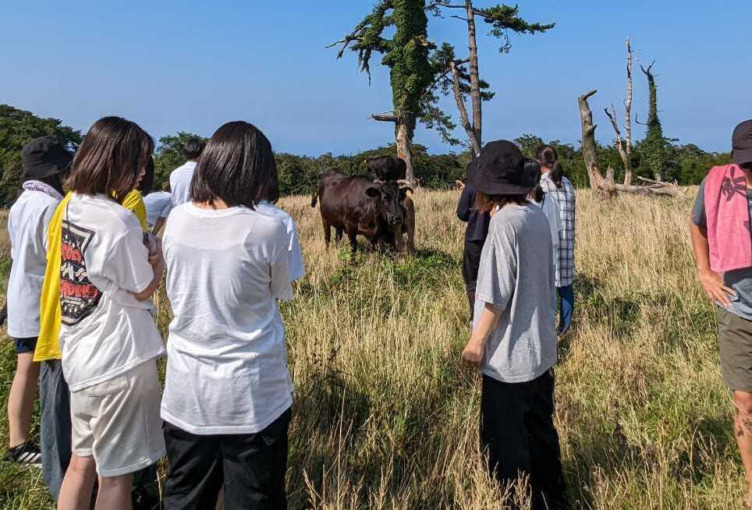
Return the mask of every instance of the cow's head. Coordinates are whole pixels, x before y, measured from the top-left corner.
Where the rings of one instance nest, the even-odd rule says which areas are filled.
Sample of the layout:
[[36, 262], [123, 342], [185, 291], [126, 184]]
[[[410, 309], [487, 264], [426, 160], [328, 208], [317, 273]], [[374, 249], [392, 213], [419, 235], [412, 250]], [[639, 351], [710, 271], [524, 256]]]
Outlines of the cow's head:
[[365, 191], [367, 195], [375, 201], [379, 217], [391, 227], [401, 226], [404, 221], [404, 213], [401, 206], [402, 194], [398, 185], [396, 182], [375, 180], [372, 186], [367, 187]]

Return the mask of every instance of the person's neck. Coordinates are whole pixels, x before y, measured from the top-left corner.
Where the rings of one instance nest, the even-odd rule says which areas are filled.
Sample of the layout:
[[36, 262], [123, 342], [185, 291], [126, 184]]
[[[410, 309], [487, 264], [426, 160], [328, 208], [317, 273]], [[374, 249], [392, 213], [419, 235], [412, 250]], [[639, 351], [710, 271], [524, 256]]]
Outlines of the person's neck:
[[223, 200], [219, 199], [215, 199], [210, 202], [192, 202], [196, 207], [201, 209], [216, 210], [222, 210], [230, 208]]

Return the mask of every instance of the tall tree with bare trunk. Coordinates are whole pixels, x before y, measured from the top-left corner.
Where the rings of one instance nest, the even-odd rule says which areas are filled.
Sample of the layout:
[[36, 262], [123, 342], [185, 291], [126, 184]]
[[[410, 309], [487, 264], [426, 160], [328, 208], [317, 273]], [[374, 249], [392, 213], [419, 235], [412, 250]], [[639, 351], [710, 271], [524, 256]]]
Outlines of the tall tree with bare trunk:
[[[446, 136], [454, 127], [450, 119], [433, 106], [430, 90], [434, 83], [434, 70], [429, 57], [434, 46], [428, 41], [427, 28], [428, 23], [425, 0], [380, 0], [369, 14], [346, 37], [330, 46], [340, 45], [338, 59], [349, 49], [357, 53], [360, 70], [367, 73], [370, 81], [370, 63], [374, 53], [384, 55], [380, 63], [390, 69], [393, 110], [387, 113], [371, 115], [374, 120], [393, 123], [395, 127], [395, 138], [398, 156], [407, 163], [407, 179], [412, 182], [414, 178], [411, 147], [417, 121], [425, 116], [427, 123], [439, 128], [439, 132]], [[391, 39], [384, 38], [384, 32], [393, 27], [395, 31]]]
[[624, 169], [624, 185], [628, 186], [632, 184], [633, 173], [631, 157], [632, 155], [632, 125], [631, 114], [633, 98], [633, 81], [632, 72], [633, 56], [630, 37], [627, 37], [626, 42], [627, 59], [626, 66], [627, 81], [626, 88], [626, 97], [624, 102], [625, 110], [625, 121], [624, 125], [625, 135], [622, 139], [621, 131], [618, 124], [616, 109], [612, 103], [611, 110], [607, 108], [604, 110], [610, 121], [615, 132], [615, 145], [622, 160]]
[[[461, 60], [452, 60], [448, 62], [451, 75], [451, 87], [446, 86], [445, 90], [451, 89], [458, 109], [462, 125], [466, 133], [471, 147], [475, 154], [479, 153], [482, 146], [482, 102], [491, 98], [493, 94], [487, 91], [489, 85], [480, 78], [476, 24], [476, 18], [492, 26], [489, 35], [502, 41], [499, 51], [506, 54], [511, 49], [510, 32], [520, 34], [533, 34], [545, 32], [553, 28], [555, 24], [530, 23], [520, 17], [518, 6], [497, 5], [489, 8], [474, 7], [473, 0], [466, 0], [462, 3], [453, 3], [448, 0], [436, 0], [427, 7], [440, 17], [445, 10], [460, 10], [464, 15], [452, 15], [452, 17], [463, 21], [467, 24], [468, 46], [468, 58]], [[472, 117], [468, 113], [466, 103], [468, 94], [470, 98]], [[443, 50], [454, 54], [454, 48], [445, 43]], [[469, 88], [463, 86], [463, 80], [469, 79]], [[465, 64], [469, 64], [469, 73], [462, 69]]]
[[640, 178], [644, 185], [639, 186], [614, 183], [613, 170], [609, 169], [605, 177], [601, 173], [598, 167], [596, 155], [596, 146], [595, 132], [597, 127], [593, 122], [592, 111], [587, 101], [598, 92], [596, 90], [592, 90], [578, 97], [578, 101], [582, 131], [582, 153], [588, 173], [590, 186], [600, 198], [609, 198], [614, 196], [619, 192], [623, 192], [651, 196], [681, 197], [685, 196], [679, 187], [672, 184], [644, 178]]

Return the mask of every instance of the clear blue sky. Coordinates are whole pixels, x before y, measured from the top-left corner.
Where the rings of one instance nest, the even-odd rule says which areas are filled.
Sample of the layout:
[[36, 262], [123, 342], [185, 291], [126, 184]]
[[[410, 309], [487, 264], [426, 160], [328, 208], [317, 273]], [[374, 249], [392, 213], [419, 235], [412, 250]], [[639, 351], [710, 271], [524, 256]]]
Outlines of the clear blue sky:
[[[336, 51], [324, 47], [350, 30], [371, 9], [371, 0], [283, 1], [234, 0], [96, 1], [4, 0], [0, 20], [0, 102], [54, 117], [83, 130], [104, 114], [118, 114], [138, 122], [157, 138], [183, 129], [208, 136], [226, 120], [244, 119], [255, 123], [269, 136], [276, 150], [309, 155], [351, 153], [393, 141], [392, 125], [369, 120], [369, 114], [392, 109], [387, 72], [376, 65], [370, 87], [366, 76], [357, 72], [355, 54], [336, 61]], [[581, 134], [575, 97], [593, 87], [599, 91], [592, 103], [602, 142], [612, 138], [612, 130], [601, 109], [612, 102], [620, 106], [624, 96], [624, 38], [631, 33], [637, 58], [644, 64], [656, 59], [661, 113], [666, 135], [716, 151], [728, 150], [731, 131], [738, 121], [752, 117], [752, 76], [750, 30], [752, 3], [748, 0], [721, 0], [711, 3], [694, 0], [633, 0], [629, 2], [518, 0], [524, 18], [558, 24], [549, 34], [513, 37], [511, 54], [499, 54], [484, 25], [480, 25], [481, 74], [498, 94], [484, 109], [484, 139], [514, 138], [526, 132], [577, 144]], [[430, 39], [453, 41], [462, 55], [466, 52], [465, 24], [455, 19], [430, 19]], [[645, 78], [636, 67], [635, 113], [644, 120], [648, 106]], [[420, 128], [415, 138], [436, 153], [448, 150], [434, 132]], [[493, 5], [491, 0], [477, 0], [479, 6]], [[455, 114], [454, 103], [446, 101], [447, 108]]]

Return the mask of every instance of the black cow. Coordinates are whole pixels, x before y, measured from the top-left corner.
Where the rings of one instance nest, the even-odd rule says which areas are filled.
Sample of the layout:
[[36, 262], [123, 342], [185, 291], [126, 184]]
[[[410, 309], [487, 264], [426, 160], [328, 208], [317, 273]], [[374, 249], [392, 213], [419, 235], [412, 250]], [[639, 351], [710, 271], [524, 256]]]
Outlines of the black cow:
[[399, 251], [402, 246], [402, 231], [404, 220], [404, 211], [401, 204], [405, 191], [401, 190], [396, 182], [385, 182], [364, 177], [349, 177], [336, 171], [330, 171], [321, 180], [318, 187], [313, 193], [311, 206], [316, 208], [317, 200], [321, 202], [320, 209], [327, 248], [331, 240], [331, 227], [335, 228], [338, 241], [344, 232], [348, 236], [353, 254], [357, 251], [356, 235], [365, 235], [375, 249], [377, 243], [388, 242]]
[[[401, 195], [401, 204], [405, 218], [402, 232], [407, 234], [407, 244], [408, 252], [412, 254], [415, 250], [414, 242], [415, 226], [415, 217], [414, 204], [412, 198], [412, 187], [410, 182], [406, 180], [406, 162], [400, 158], [389, 156], [381, 156], [377, 157], [370, 157], [366, 161], [369, 168], [380, 181], [393, 181], [397, 183], [401, 190], [404, 190]], [[401, 238], [398, 243], [401, 244]]]

